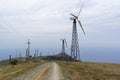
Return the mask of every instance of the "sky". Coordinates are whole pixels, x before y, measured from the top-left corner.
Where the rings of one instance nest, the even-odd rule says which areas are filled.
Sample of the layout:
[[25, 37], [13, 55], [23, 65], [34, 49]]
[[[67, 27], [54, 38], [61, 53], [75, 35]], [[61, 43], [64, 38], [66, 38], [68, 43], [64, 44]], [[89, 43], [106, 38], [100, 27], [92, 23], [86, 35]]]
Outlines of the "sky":
[[78, 32], [79, 42], [81, 53], [81, 59], [85, 61], [114, 62], [120, 63], [120, 49], [119, 51], [120, 45], [120, 23], [119, 25], [120, 19], [120, 1], [118, 0], [0, 0], [0, 59], [7, 59], [9, 54], [15, 55], [13, 54], [17, 51], [21, 51], [24, 56], [25, 54], [25, 50], [27, 47], [27, 40], [30, 39], [31, 43], [31, 54], [34, 53], [34, 49], [38, 49], [45, 54], [55, 54], [60, 52], [61, 50], [61, 43], [60, 39], [65, 38], [66, 38], [68, 45], [67, 49], [66, 47], [66, 51], [69, 55], [70, 53], [71, 40], [72, 30], [72, 22], [69, 18], [71, 17], [70, 13], [77, 15], [84, 1], [84, 6], [81, 13], [80, 14], [79, 18], [83, 26], [86, 33], [86, 35], [83, 34], [81, 30], [79, 25], [77, 23], [77, 28]]

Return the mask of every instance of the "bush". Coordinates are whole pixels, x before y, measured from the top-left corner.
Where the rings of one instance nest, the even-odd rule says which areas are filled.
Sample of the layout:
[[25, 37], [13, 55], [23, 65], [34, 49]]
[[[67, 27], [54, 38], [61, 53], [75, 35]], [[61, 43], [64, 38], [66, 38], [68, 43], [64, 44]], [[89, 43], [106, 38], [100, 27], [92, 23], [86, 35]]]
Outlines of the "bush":
[[13, 65], [16, 65], [18, 61], [17, 60], [13, 60], [9, 62]]

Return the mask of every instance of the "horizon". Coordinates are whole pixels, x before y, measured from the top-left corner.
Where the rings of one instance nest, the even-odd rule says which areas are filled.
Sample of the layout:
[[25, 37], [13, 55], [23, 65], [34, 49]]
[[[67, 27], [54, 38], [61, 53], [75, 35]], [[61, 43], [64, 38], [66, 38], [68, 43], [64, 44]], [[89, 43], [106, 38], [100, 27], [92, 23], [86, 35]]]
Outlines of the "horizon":
[[70, 0], [63, 0], [59, 1], [55, 0], [16, 0], [18, 1], [14, 0], [9, 1], [5, 0], [1, 0], [0, 3], [0, 56], [0, 60], [3, 60], [8, 58], [10, 54], [14, 53], [21, 51], [22, 55], [26, 54], [25, 53], [25, 49], [27, 48], [27, 40], [30, 39], [31, 43], [31, 54], [33, 54], [35, 49], [38, 49], [39, 51], [44, 53], [45, 55], [49, 53], [52, 54], [56, 54], [60, 52], [61, 50], [61, 43], [60, 39], [65, 38], [67, 38], [66, 39], [68, 43], [68, 48], [66, 48], [66, 52], [70, 55], [70, 49], [72, 37], [72, 22], [69, 18], [71, 17], [70, 13], [77, 14], [78, 14], [79, 10], [80, 9], [83, 2], [85, 2], [81, 13], [79, 17], [80, 20], [86, 33], [86, 35], [84, 35], [77, 22], [78, 39], [79, 37], [80, 52], [81, 58], [83, 61], [104, 62], [109, 62], [120, 63], [120, 36], [119, 38], [120, 30], [120, 23], [119, 25], [120, 18], [120, 11], [119, 9], [120, 5], [120, 1], [118, 0], [105, 0], [107, 1], [102, 0], [98, 1], [94, 0], [74, 0], [76, 1]]
[[[118, 47], [118, 49], [114, 48], [115, 49], [111, 48], [99, 48], [91, 47], [93, 48], [89, 47], [91, 48], [81, 48], [81, 56], [80, 56], [82, 61], [85, 62], [101, 62], [116, 63], [120, 63], [120, 62], [119, 55], [120, 57], [119, 51], [120, 51]], [[3, 60], [9, 59], [9, 55], [13, 56], [12, 57], [12, 58], [16, 58], [16, 51], [17, 51], [17, 57], [19, 57], [19, 52], [20, 51], [22, 57], [25, 57], [25, 50], [20, 50], [22, 51], [19, 50], [10, 50], [4, 51], [4, 50], [2, 51], [6, 53], [5, 54], [4, 56], [0, 56], [0, 61]], [[53, 52], [44, 51], [47, 49], [39, 51], [41, 50], [39, 49], [38, 48], [39, 52], [41, 52], [43, 56], [46, 55], [53, 55], [57, 54], [61, 52], [61, 49], [57, 48], [59, 49], [56, 49], [56, 51], [51, 51]], [[35, 52], [34, 50], [36, 49], [32, 49], [31, 52], [30, 56], [31, 54], [33, 56]], [[70, 51], [67, 47], [66, 52], [66, 53], [70, 55]], [[114, 53], [114, 57], [113, 55]]]

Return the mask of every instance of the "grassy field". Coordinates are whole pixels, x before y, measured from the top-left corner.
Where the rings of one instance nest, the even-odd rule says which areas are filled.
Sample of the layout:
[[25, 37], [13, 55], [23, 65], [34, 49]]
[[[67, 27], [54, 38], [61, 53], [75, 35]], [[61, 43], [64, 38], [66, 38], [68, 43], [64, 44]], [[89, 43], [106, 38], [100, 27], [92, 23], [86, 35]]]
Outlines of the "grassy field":
[[[38, 65], [43, 64], [39, 62], [22, 62], [24, 63], [20, 63], [16, 65], [14, 65], [14, 66], [9, 64], [7, 65], [0, 65], [0, 80], [10, 80], [15, 77], [27, 71], [27, 70], [31, 70], [29, 69], [36, 67]], [[1, 61], [1, 63], [2, 63], [2, 62]], [[5, 63], [5, 62], [4, 61], [4, 63]]]
[[[85, 62], [61, 62], [57, 61], [57, 62], [61, 67], [62, 73], [63, 71], [63, 75], [65, 78], [65, 80], [120, 80], [120, 64], [106, 63], [101, 63]], [[22, 74], [27, 71], [41, 64], [43, 63], [37, 62], [20, 62], [19, 64], [12, 66], [14, 65], [7, 64], [10, 62], [6, 61], [1, 61], [0, 64], [0, 80], [10, 80], [15, 77], [16, 77], [21, 74]]]
[[99, 63], [83, 62], [58, 62], [58, 65], [59, 63], [62, 69], [62, 73], [63, 72], [65, 78], [67, 78], [64, 80], [120, 80], [120, 64], [104, 63]]

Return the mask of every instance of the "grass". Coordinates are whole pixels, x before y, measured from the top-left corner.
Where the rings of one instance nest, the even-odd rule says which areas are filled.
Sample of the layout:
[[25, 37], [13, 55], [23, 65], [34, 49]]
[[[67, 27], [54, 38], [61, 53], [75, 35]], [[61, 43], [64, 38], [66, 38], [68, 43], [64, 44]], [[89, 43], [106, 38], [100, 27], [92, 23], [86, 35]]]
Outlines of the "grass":
[[0, 61], [0, 66], [8, 65], [9, 61], [10, 60], [4, 60]]
[[14, 65], [14, 66], [9, 64], [7, 65], [0, 66], [0, 80], [9, 80], [13, 79], [13, 78], [18, 76], [18, 75], [22, 74], [27, 71], [30, 70], [30, 69], [35, 67], [41, 64], [40, 62], [25, 62], [27, 63], [24, 62], [22, 63], [18, 63], [20, 64]]
[[[120, 64], [106, 63], [101, 63], [85, 62], [61, 62], [57, 61], [58, 64], [60, 65], [62, 69], [61, 68], [64, 78], [65, 76], [65, 80], [120, 80]], [[0, 65], [0, 80], [9, 80], [13, 79], [13, 78], [18, 76], [31, 69], [32, 68], [33, 68], [43, 63], [37, 62], [30, 62], [28, 63], [29, 62], [26, 63], [22, 61], [18, 63], [20, 64], [15, 65], [15, 66], [8, 64], [8, 61], [4, 61], [2, 62], [1, 60]]]
[[120, 80], [120, 64], [104, 63], [99, 63], [83, 62], [58, 62], [58, 64], [60, 64], [63, 71], [62, 71], [64, 75], [65, 79], [66, 78], [65, 80]]

